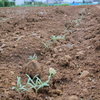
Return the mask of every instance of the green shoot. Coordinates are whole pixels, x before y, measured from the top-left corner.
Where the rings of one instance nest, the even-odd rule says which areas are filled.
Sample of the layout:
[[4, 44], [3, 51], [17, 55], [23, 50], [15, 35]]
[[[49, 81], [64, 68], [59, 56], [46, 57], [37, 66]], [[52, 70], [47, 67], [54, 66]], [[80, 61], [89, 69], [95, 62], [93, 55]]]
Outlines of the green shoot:
[[56, 41], [60, 39], [65, 39], [65, 36], [56, 36], [54, 35], [50, 37], [54, 42], [58, 42]]
[[27, 90], [25, 87], [27, 86], [21, 84], [21, 77], [17, 77], [17, 86], [13, 87], [12, 88], [12, 89], [16, 89], [18, 93], [21, 93]]
[[19, 95], [19, 100], [21, 100], [21, 95], [19, 94], [23, 92], [28, 90], [25, 88], [26, 86], [21, 84], [21, 77], [17, 77], [17, 86], [13, 87], [12, 88], [12, 89], [16, 89]]
[[[46, 82], [42, 82], [41, 80], [38, 76], [38, 74], [33, 77], [33, 79], [31, 79], [29, 75], [26, 74], [26, 75], [28, 78], [27, 84], [31, 86], [30, 87], [28, 90], [34, 88], [36, 93], [37, 96], [37, 94], [39, 89], [45, 86], [49, 86], [49, 84], [48, 84], [50, 80], [50, 78], [56, 74], [56, 70], [55, 70], [52, 68], [49, 69], [49, 73], [48, 80]], [[35, 79], [35, 83], [34, 81]]]
[[36, 60], [37, 59], [37, 55], [35, 53], [33, 56], [29, 56], [29, 58], [27, 59]]
[[41, 42], [44, 46], [46, 48], [51, 48], [50, 45], [51, 45], [51, 41], [47, 41], [45, 42]]
[[[31, 88], [35, 89], [36, 94], [36, 96], [38, 91], [41, 87], [48, 86], [50, 85], [46, 83], [48, 82], [45, 82], [43, 83], [38, 76], [38, 74], [33, 77], [33, 79], [31, 79], [29, 75], [26, 74], [26, 75], [28, 78], [27, 85], [30, 85], [30, 88], [27, 90], [33, 89]], [[36, 79], [36, 82], [34, 82], [34, 79]]]

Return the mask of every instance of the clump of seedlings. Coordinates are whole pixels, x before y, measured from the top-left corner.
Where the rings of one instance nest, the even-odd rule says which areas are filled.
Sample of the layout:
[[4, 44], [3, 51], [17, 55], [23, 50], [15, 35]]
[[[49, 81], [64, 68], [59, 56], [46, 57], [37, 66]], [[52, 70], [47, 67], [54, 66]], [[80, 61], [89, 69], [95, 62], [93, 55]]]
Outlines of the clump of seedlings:
[[27, 59], [36, 60], [37, 59], [37, 55], [35, 53], [33, 56], [29, 56], [29, 58]]
[[57, 42], [57, 40], [64, 39], [65, 39], [65, 36], [60, 36], [62, 35], [58, 36], [52, 35], [54, 36], [49, 37], [55, 42]]
[[[13, 87], [12, 88], [12, 89], [16, 89], [19, 94], [19, 99], [21, 100], [20, 92], [21, 93], [25, 91], [29, 91], [27, 90], [34, 89], [37, 96], [38, 92], [38, 90], [43, 87], [48, 86], [50, 85], [48, 84], [50, 81], [51, 77], [52, 77], [56, 74], [56, 70], [52, 68], [49, 68], [49, 73], [47, 81], [43, 82], [41, 80], [38, 76], [40, 75], [38, 74], [37, 74], [32, 78], [27, 74], [25, 75], [29, 78], [28, 79], [26, 83], [26, 85], [22, 85], [21, 82], [21, 77], [17, 77], [17, 86]], [[28, 87], [29, 87], [29, 88], [28, 89]]]

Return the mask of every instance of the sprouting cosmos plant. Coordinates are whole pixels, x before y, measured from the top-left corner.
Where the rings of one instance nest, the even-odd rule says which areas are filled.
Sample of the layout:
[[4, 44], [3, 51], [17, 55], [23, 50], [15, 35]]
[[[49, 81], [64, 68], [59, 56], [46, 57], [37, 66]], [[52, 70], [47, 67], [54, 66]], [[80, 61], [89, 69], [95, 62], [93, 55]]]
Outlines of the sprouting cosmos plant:
[[[29, 78], [28, 79], [26, 83], [26, 85], [22, 85], [21, 82], [21, 77], [17, 77], [17, 86], [13, 87], [12, 88], [12, 89], [16, 89], [18, 92], [19, 93], [23, 93], [21, 92], [27, 91], [31, 89], [34, 89], [37, 96], [37, 94], [39, 89], [45, 86], [49, 86], [49, 84], [48, 84], [51, 78], [52, 77], [56, 74], [56, 70], [52, 68], [50, 68], [49, 71], [48, 80], [44, 82], [42, 82], [40, 78], [37, 76], [40, 74], [36, 74], [32, 79], [28, 74], [25, 75]], [[25, 88], [28, 87], [30, 88]]]

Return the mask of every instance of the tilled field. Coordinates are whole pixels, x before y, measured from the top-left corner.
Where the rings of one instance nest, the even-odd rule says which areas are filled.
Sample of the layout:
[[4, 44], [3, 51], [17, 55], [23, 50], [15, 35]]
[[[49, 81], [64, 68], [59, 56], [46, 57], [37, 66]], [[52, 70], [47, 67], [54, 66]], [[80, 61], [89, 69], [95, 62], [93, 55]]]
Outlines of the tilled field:
[[[100, 100], [100, 11], [99, 6], [77, 6], [55, 7], [30, 7], [8, 8], [0, 8], [0, 100]], [[31, 77], [33, 77], [37, 74], [39, 74], [39, 78], [44, 82], [48, 79], [48, 74], [49, 68], [54, 68], [57, 72], [51, 79], [49, 83], [50, 87], [46, 86], [40, 89], [39, 90], [37, 96], [34, 89], [29, 89], [31, 90], [23, 92], [18, 94], [16, 90], [12, 90], [12, 87], [16, 86], [17, 76], [21, 78], [21, 84], [25, 85], [27, 78], [25, 74], [27, 74]], [[34, 55], [38, 57], [34, 60], [28, 58]], [[52, 38], [52, 36], [55, 37], [56, 38]]]

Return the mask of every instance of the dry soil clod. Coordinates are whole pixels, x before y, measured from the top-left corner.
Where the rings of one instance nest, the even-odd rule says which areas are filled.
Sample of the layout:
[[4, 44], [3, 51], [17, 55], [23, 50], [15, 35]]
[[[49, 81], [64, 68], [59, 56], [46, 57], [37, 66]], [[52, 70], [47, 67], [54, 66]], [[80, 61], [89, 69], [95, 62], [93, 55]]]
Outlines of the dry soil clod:
[[37, 74], [41, 75], [42, 71], [42, 69], [40, 63], [36, 60], [32, 60], [30, 61], [26, 64], [24, 65], [22, 69], [22, 73], [27, 74], [32, 77], [33, 77]]

